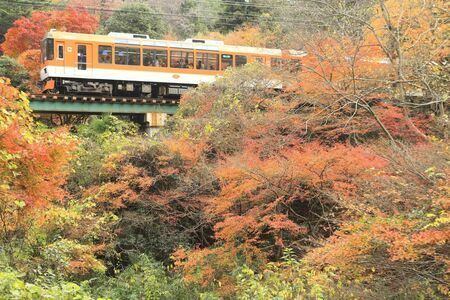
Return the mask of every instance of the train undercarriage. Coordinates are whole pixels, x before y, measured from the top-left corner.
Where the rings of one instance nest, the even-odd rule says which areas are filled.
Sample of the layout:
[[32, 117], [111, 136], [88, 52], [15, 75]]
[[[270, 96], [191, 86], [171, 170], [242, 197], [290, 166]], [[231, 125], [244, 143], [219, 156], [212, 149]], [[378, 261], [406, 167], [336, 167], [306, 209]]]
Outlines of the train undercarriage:
[[76, 94], [94, 95], [115, 96], [131, 97], [150, 98], [167, 98], [178, 99], [190, 88], [196, 87], [193, 85], [181, 85], [165, 83], [144, 82], [126, 81], [104, 81], [64, 78], [49, 78], [43, 85], [43, 92], [46, 93], [71, 95]]

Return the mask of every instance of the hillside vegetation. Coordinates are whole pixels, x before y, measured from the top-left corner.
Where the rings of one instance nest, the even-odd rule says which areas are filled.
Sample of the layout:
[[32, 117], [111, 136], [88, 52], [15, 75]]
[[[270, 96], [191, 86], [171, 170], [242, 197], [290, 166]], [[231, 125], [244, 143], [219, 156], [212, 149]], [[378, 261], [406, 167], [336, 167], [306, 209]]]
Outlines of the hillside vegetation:
[[[167, 22], [163, 14], [151, 20], [145, 17], [158, 9], [146, 4], [128, 4], [124, 9], [99, 10], [96, 14], [72, 5], [93, 5], [81, 2], [42, 1], [23, 10], [3, 7], [11, 18], [2, 48], [6, 55], [0, 58], [0, 299], [448, 299], [450, 295], [450, 251], [448, 109], [448, 13], [444, 1], [299, 1], [249, 1], [247, 6], [238, 1], [187, 1], [176, 8], [187, 17], [171, 15], [178, 22]], [[112, 115], [90, 117], [85, 121], [52, 128], [33, 117], [25, 91], [36, 90], [40, 38], [49, 28], [90, 33], [138, 27], [153, 37], [184, 38], [187, 34], [224, 40], [230, 44], [300, 49], [307, 52], [300, 71], [287, 68], [274, 70], [257, 63], [230, 70], [211, 84], [203, 84], [183, 95], [178, 111], [155, 136], [141, 134], [137, 125]], [[205, 2], [218, 17], [215, 22], [197, 16]], [[275, 78], [284, 84], [282, 92], [268, 88]], [[134, 12], [136, 18], [127, 23], [126, 15]]]

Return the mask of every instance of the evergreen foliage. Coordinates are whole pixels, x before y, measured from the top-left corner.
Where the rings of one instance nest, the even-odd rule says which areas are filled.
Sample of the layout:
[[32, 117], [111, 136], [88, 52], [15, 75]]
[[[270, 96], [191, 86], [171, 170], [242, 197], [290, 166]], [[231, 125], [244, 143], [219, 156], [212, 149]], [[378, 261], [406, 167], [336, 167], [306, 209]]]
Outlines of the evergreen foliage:
[[21, 65], [14, 59], [10, 57], [6, 56], [2, 56], [0, 59], [0, 77], [11, 78], [11, 84], [16, 87], [20, 89], [25, 91], [28, 89], [28, 85], [29, 75], [26, 69]]
[[110, 32], [119, 32], [139, 34], [146, 34], [155, 39], [162, 38], [165, 33], [167, 33], [167, 25], [159, 14], [160, 12], [142, 3], [131, 3], [123, 6], [117, 11], [112, 14], [101, 27], [101, 33], [107, 34]]

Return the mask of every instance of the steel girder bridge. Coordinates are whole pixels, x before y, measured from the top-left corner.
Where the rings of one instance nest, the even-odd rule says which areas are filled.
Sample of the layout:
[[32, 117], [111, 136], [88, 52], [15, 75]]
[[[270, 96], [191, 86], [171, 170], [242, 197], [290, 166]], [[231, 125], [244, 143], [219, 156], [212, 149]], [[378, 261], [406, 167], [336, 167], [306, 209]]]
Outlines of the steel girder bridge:
[[42, 94], [31, 94], [29, 97], [31, 110], [36, 113], [67, 114], [105, 114], [103, 113], [130, 115], [143, 115], [143, 120], [151, 127], [159, 127], [164, 125], [167, 116], [175, 114], [178, 108], [179, 100], [175, 99], [144, 98], [122, 97], [88, 96], [80, 95]]

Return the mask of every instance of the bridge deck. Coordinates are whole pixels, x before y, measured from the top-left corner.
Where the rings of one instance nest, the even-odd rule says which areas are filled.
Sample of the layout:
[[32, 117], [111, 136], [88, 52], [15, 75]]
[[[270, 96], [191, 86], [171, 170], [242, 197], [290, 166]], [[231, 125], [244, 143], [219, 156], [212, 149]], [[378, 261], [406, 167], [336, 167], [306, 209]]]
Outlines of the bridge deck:
[[77, 95], [70, 95], [32, 94], [29, 96], [31, 109], [36, 112], [71, 113], [112, 113], [135, 114], [142, 114], [156, 112], [160, 113], [173, 114], [177, 111], [179, 100], [171, 99], [138, 98], [126, 97], [83, 96]]

